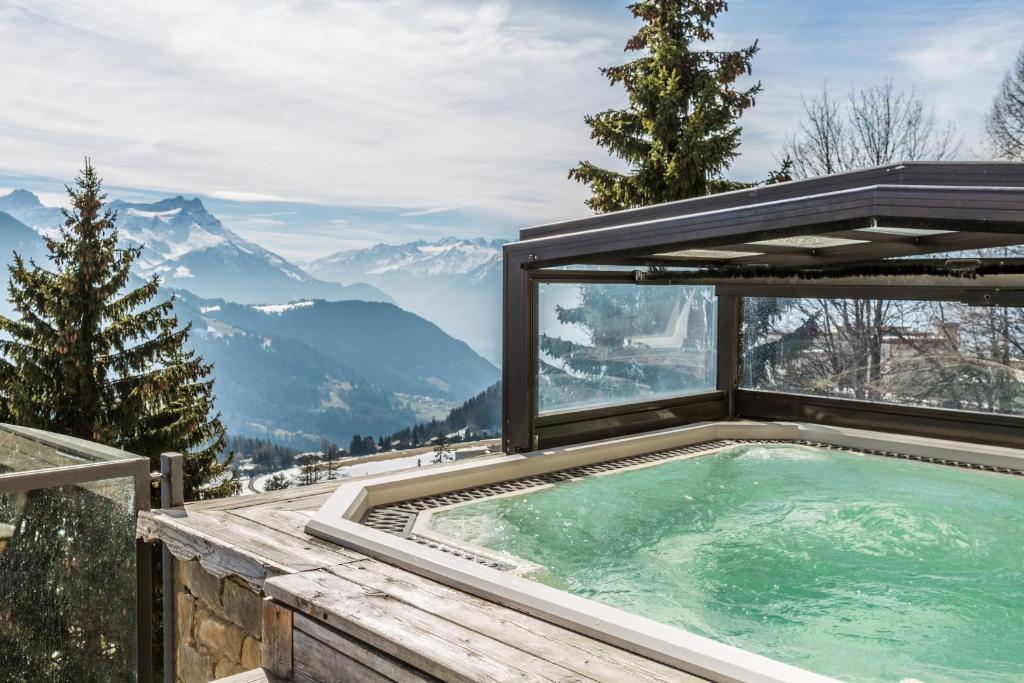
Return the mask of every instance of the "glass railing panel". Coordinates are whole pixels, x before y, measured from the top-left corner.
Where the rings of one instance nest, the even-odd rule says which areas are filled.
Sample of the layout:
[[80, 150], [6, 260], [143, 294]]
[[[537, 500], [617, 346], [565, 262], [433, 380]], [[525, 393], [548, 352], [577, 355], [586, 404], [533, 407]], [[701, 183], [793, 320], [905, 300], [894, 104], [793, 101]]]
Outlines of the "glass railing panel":
[[132, 455], [123, 451], [74, 438], [53, 434], [39, 430], [8, 425], [0, 425], [0, 476], [6, 473], [38, 471], [61, 467], [132, 459]]
[[0, 680], [122, 681], [136, 679], [136, 577], [134, 480], [129, 476], [73, 485], [0, 494]]

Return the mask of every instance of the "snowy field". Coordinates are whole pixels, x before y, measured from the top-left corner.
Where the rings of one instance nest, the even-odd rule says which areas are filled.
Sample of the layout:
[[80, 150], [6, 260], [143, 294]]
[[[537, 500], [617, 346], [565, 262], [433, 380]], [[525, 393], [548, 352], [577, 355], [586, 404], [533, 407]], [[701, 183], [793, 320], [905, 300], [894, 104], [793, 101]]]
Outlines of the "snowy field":
[[[335, 476], [336, 480], [428, 466], [433, 464], [436, 453], [429, 451], [407, 456], [388, 459], [381, 459], [335, 467]], [[267, 481], [275, 475], [282, 473], [289, 477], [294, 488], [302, 479], [302, 468], [298, 466], [260, 476], [254, 479], [242, 479], [242, 490], [240, 495], [251, 495], [263, 492]], [[458, 455], [473, 457], [483, 455], [478, 446], [453, 450], [447, 457], [453, 461]], [[492, 453], [497, 452], [497, 447], [492, 447]]]

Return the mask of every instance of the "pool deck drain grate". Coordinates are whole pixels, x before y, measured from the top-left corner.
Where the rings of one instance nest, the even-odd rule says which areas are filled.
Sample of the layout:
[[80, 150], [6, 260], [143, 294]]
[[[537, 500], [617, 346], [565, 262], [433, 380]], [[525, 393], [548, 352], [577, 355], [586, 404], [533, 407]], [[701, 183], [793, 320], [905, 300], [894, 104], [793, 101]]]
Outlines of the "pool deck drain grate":
[[528, 491], [543, 486], [584, 479], [590, 476], [700, 453], [735, 445], [756, 444], [793, 444], [833, 450], [923, 462], [940, 465], [1020, 476], [1024, 476], [1024, 470], [988, 466], [960, 461], [904, 454], [896, 452], [838, 446], [831, 444], [802, 440], [735, 439], [707, 441], [681, 447], [621, 458], [559, 471], [419, 498], [371, 508], [363, 516], [360, 523], [371, 528], [408, 539], [425, 546], [499, 570], [508, 571], [516, 569], [515, 565], [499, 561], [413, 534], [412, 529], [420, 512], [486, 499], [491, 497]]

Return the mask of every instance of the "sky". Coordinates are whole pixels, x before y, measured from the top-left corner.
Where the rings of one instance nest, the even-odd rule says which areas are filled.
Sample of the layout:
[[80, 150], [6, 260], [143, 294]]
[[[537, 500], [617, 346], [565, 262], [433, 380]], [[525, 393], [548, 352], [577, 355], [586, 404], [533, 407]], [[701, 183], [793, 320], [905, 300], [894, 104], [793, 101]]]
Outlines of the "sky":
[[[567, 179], [567, 170], [581, 159], [616, 166], [590, 139], [582, 115], [623, 105], [624, 93], [607, 85], [597, 68], [621, 62], [624, 42], [637, 26], [621, 0], [417, 0], [184, 0], [156, 3], [120, 0], [0, 0], [0, 189], [23, 186], [44, 192], [44, 201], [58, 203], [60, 189], [89, 154], [116, 197], [142, 199], [176, 194], [201, 195], [232, 229], [292, 259], [307, 260], [344, 248], [454, 234], [465, 237], [512, 237], [518, 227], [585, 215], [586, 189]], [[741, 154], [728, 175], [739, 180], [760, 180], [772, 169], [784, 138], [798, 127], [803, 98], [816, 95], [826, 82], [833, 94], [892, 78], [897, 88], [912, 89], [935, 106], [937, 117], [954, 121], [963, 137], [961, 158], [984, 158], [983, 121], [998, 84], [1024, 42], [1024, 8], [1020, 0], [733, 0], [717, 26], [716, 46], [737, 48], [759, 40], [753, 76], [765, 89], [744, 118]]]

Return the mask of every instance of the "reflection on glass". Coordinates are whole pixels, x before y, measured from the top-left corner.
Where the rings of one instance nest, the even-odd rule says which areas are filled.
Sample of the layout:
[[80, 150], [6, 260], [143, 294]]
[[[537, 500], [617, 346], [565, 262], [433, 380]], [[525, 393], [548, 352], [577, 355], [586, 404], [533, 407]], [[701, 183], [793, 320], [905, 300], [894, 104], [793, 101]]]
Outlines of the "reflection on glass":
[[715, 390], [716, 300], [711, 286], [640, 286], [629, 284], [542, 284], [539, 291], [539, 348], [538, 409], [540, 413], [635, 402]]
[[747, 298], [743, 304], [741, 387], [747, 388], [939, 408], [1024, 415], [1024, 312], [1017, 308], [973, 307], [958, 303], [866, 300]]
[[121, 681], [135, 679], [135, 596], [134, 485], [131, 477], [13, 494], [0, 494], [0, 680]]

